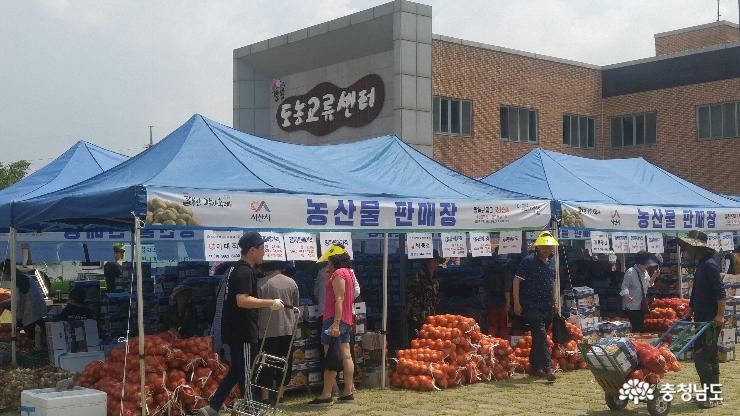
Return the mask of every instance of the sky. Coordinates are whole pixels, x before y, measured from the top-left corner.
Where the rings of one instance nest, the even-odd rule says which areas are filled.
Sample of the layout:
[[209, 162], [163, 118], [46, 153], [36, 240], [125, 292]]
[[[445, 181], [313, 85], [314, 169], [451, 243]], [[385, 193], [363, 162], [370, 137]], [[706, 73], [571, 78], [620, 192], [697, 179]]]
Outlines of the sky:
[[[0, 163], [23, 159], [32, 161], [32, 170], [44, 166], [80, 139], [128, 155], [138, 154], [149, 141], [149, 125], [153, 125], [154, 141], [163, 138], [196, 112], [228, 125], [232, 125], [232, 61], [233, 49], [385, 3], [381, 0], [240, 0], [125, 0], [2, 0], [0, 19]], [[421, 0], [433, 6], [433, 33], [599, 65], [603, 65], [654, 56], [654, 34], [717, 20], [717, 0], [489, 0], [445, 1]], [[721, 19], [738, 22], [738, 1], [720, 0]]]

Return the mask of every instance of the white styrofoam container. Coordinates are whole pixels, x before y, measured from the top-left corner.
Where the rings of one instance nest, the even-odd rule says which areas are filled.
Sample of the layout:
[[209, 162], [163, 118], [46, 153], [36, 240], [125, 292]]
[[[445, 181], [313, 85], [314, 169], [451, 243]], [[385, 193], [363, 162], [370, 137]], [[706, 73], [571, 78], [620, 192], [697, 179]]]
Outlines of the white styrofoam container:
[[105, 355], [104, 351], [89, 351], [91, 352], [69, 353], [64, 353], [58, 356], [57, 365], [58, 367], [71, 372], [76, 373], [82, 372], [87, 365], [95, 361], [101, 361], [105, 360]]
[[107, 396], [105, 392], [86, 388], [76, 387], [74, 390], [68, 390], [58, 391], [54, 388], [31, 390], [26, 390], [21, 393], [21, 416], [98, 416], [106, 414], [106, 402]]

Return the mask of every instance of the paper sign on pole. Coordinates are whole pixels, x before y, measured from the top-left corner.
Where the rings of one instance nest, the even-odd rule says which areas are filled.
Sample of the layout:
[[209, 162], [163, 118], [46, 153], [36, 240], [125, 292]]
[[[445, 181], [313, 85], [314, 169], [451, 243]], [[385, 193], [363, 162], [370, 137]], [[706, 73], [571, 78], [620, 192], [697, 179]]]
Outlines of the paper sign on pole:
[[293, 232], [295, 233], [286, 233], [284, 236], [286, 251], [288, 261], [315, 261], [318, 259], [317, 252], [317, 246], [315, 236], [310, 233]]
[[273, 232], [259, 232], [265, 241], [265, 250], [264, 261], [286, 261], [286, 253], [285, 249], [284, 238], [282, 234]]
[[659, 254], [665, 252], [664, 247], [664, 243], [662, 234], [654, 233], [650, 234], [647, 234], [647, 248], [649, 253], [655, 253]]
[[320, 244], [322, 254], [326, 250], [333, 244], [339, 244], [343, 246], [351, 258], [353, 258], [352, 234], [348, 232], [321, 232], [320, 235]]
[[467, 250], [466, 237], [465, 233], [441, 233], [441, 239], [442, 257], [467, 257]]
[[612, 248], [615, 254], [620, 254], [629, 253], [629, 234], [620, 232], [616, 232], [611, 234], [612, 242]]
[[629, 234], [629, 252], [634, 254], [642, 251], [646, 251], [645, 234]]
[[729, 232], [724, 233], [720, 234], [720, 244], [722, 251], [733, 251], [734, 249], [734, 240], [733, 233]]
[[492, 256], [492, 246], [491, 242], [490, 233], [486, 232], [470, 232], [470, 248], [472, 257], [479, 257]]
[[500, 231], [499, 248], [498, 255], [507, 254], [517, 254], [521, 253], [522, 247], [522, 231]]
[[610, 247], [609, 241], [609, 237], [608, 233], [600, 231], [591, 231], [591, 254], [608, 254]]
[[715, 233], [707, 233], [707, 245], [713, 249], [717, 251], [720, 251], [721, 246], [719, 234]]
[[406, 244], [407, 255], [409, 259], [418, 259], [433, 258], [433, 241], [431, 233], [407, 233]]
[[240, 259], [241, 255], [240, 249], [238, 243], [243, 233], [240, 231], [220, 231], [204, 230], [204, 239], [205, 257], [206, 261], [236, 261]]

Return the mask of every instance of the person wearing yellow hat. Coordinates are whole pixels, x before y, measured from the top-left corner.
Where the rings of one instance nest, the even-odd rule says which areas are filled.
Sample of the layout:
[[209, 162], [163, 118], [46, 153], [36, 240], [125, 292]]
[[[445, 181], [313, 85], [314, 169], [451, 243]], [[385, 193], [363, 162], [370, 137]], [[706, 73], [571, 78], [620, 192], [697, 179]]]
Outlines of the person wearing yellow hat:
[[559, 244], [549, 231], [545, 231], [540, 234], [534, 244], [535, 252], [528, 255], [521, 261], [515, 274], [512, 291], [514, 303], [514, 312], [530, 325], [532, 336], [532, 347], [530, 353], [531, 374], [542, 377], [546, 377], [548, 381], [555, 381], [555, 376], [552, 368], [550, 349], [547, 342], [547, 327], [551, 324], [553, 317], [553, 294], [555, 274], [551, 266], [551, 257], [554, 250]]
[[[326, 355], [330, 344], [338, 339], [345, 383], [343, 394], [338, 399], [340, 403], [353, 402], [353, 385], [354, 365], [351, 354], [350, 344], [352, 327], [354, 323], [353, 311], [355, 276], [352, 270], [352, 259], [342, 245], [332, 244], [322, 255], [316, 263], [327, 263], [327, 274], [329, 278], [326, 285], [326, 292], [321, 335], [321, 341]], [[310, 407], [325, 407], [333, 405], [332, 391], [337, 375], [336, 371], [324, 369], [323, 388], [320, 395], [308, 403]]]

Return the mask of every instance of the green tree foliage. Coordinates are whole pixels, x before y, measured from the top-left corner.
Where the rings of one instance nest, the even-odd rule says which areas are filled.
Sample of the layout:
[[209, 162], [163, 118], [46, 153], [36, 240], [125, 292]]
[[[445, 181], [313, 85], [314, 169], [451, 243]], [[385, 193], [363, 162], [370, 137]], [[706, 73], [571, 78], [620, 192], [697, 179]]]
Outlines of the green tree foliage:
[[25, 176], [30, 165], [30, 162], [25, 160], [19, 160], [6, 165], [0, 162], [0, 189], [3, 189], [22, 179]]

